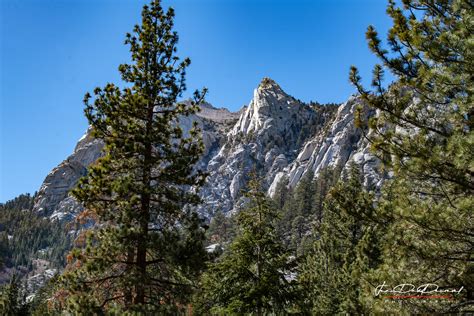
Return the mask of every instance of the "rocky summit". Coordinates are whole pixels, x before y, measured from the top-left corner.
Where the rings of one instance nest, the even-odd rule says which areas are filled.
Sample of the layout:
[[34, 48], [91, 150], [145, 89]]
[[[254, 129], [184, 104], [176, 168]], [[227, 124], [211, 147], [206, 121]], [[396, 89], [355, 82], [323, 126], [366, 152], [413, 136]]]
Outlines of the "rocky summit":
[[[361, 132], [354, 124], [354, 115], [357, 108], [366, 109], [358, 98], [352, 97], [343, 104], [335, 105], [306, 104], [289, 95], [272, 79], [264, 78], [254, 91], [252, 101], [238, 112], [231, 112], [223, 108], [216, 108], [207, 103], [202, 104], [200, 113], [179, 120], [184, 132], [188, 131], [194, 122], [198, 123], [203, 132], [205, 151], [197, 167], [210, 175], [200, 192], [203, 202], [199, 208], [201, 215], [210, 218], [218, 209], [226, 213], [236, 211], [242, 202], [242, 192], [245, 188], [251, 172], [255, 172], [262, 178], [269, 195], [274, 194], [277, 184], [286, 178], [289, 186], [295, 187], [304, 175], [311, 171], [316, 177], [324, 168], [331, 167], [347, 168], [351, 162], [360, 165], [364, 174], [364, 184], [368, 187], [380, 187], [383, 178], [378, 170], [379, 162], [369, 151], [368, 144]], [[35, 201], [34, 210], [53, 219], [65, 220], [73, 219], [82, 207], [68, 194], [80, 178], [86, 174], [88, 165], [100, 157], [103, 145], [101, 141], [93, 138], [88, 130], [79, 141], [73, 153], [47, 175], [39, 191]], [[366, 110], [364, 115], [373, 115]]]

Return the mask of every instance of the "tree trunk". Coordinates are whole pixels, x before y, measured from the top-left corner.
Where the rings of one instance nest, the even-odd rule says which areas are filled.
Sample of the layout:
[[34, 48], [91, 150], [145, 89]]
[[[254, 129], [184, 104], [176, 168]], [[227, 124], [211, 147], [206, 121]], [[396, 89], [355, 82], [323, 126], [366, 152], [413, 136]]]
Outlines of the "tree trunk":
[[145, 304], [145, 291], [147, 283], [147, 263], [146, 259], [148, 235], [148, 226], [150, 219], [150, 203], [151, 197], [149, 191], [147, 190], [151, 185], [151, 173], [152, 167], [151, 163], [152, 153], [152, 144], [150, 140], [150, 132], [152, 131], [153, 117], [153, 104], [149, 104], [148, 107], [146, 129], [144, 159], [143, 172], [142, 176], [143, 184], [146, 189], [141, 198], [140, 221], [140, 233], [137, 239], [137, 253], [136, 260], [139, 273], [139, 279], [135, 286], [136, 292], [136, 296], [134, 302], [136, 304]]
[[[260, 283], [261, 265], [261, 254], [260, 241], [259, 239], [259, 243], [257, 246], [257, 268], [256, 266], [257, 272], [256, 270], [257, 278], [257, 286], [260, 287]], [[257, 316], [262, 316], [261, 297], [257, 297]], [[262, 214], [260, 210], [259, 212], [259, 221], [258, 225], [259, 229], [260, 230], [262, 223]], [[259, 234], [259, 238], [261, 238], [261, 231]]]
[[[126, 288], [124, 292], [125, 297], [124, 298], [126, 308], [130, 307], [130, 306], [133, 302], [133, 289], [129, 288]], [[132, 262], [134, 259], [134, 249], [130, 248], [127, 253], [126, 261], [128, 262]], [[131, 268], [131, 264], [128, 264], [127, 270], [129, 270]]]

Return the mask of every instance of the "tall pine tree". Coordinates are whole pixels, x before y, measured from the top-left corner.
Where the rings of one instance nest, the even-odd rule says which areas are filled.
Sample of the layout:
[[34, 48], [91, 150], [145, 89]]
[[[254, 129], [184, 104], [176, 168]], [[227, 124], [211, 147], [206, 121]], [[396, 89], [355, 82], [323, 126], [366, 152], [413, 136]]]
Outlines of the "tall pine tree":
[[203, 149], [197, 124], [185, 135], [179, 125], [179, 118], [195, 113], [204, 94], [196, 91], [193, 103], [176, 103], [186, 88], [185, 75], [190, 59], [181, 60], [176, 56], [178, 36], [173, 29], [174, 9], [163, 10], [159, 0], [155, 0], [143, 8], [141, 25], [135, 26], [133, 34], [127, 34], [125, 42], [130, 48], [132, 63], [120, 65], [119, 70], [126, 87], [121, 90], [112, 83], [94, 90], [94, 99], [87, 93], [85, 97], [85, 114], [92, 128], [93, 136], [105, 141], [104, 157], [90, 167], [87, 174], [72, 193], [86, 208], [79, 218], [92, 218], [95, 222], [94, 227], [82, 233], [77, 240], [79, 246], [68, 256], [69, 266], [61, 281], [61, 286], [56, 296], [61, 308], [80, 313], [152, 312], [160, 314], [175, 313], [184, 306], [193, 286], [193, 280], [200, 268], [205, 254], [203, 247], [203, 234], [197, 214], [189, 207], [201, 201], [192, 188], [199, 188], [205, 177], [193, 169]]
[[214, 315], [237, 314], [267, 315], [276, 314], [284, 314], [286, 310], [292, 306], [295, 298], [294, 284], [290, 257], [276, 233], [277, 210], [273, 207], [273, 203], [262, 190], [258, 181], [254, 179], [249, 182], [249, 191], [244, 194], [249, 200], [248, 205], [237, 214], [237, 235], [232, 243], [224, 250], [224, 254], [213, 263], [202, 278], [202, 292], [198, 294], [199, 312], [206, 314], [210, 313]]
[[353, 166], [348, 177], [337, 183], [326, 197], [323, 208], [321, 225], [314, 228], [313, 233], [315, 240], [312, 248], [301, 265], [298, 280], [303, 289], [305, 296], [305, 308], [310, 314], [319, 315], [352, 314], [357, 315], [369, 313], [371, 309], [364, 306], [362, 297], [372, 294], [364, 291], [369, 284], [365, 284], [364, 274], [379, 264], [378, 244], [376, 238], [378, 230], [366, 219], [374, 214], [373, 195], [365, 191], [361, 182], [361, 174], [357, 167]]
[[[394, 172], [395, 178], [386, 188], [377, 217], [391, 223], [385, 236], [384, 264], [373, 276], [378, 283], [385, 281], [392, 286], [402, 283], [422, 284], [434, 283], [443, 288], [465, 288], [454, 300], [421, 302], [406, 300], [402, 303], [387, 304], [383, 299], [368, 303], [382, 311], [398, 313], [401, 307], [413, 313], [457, 312], [472, 309], [474, 302], [474, 268], [473, 264], [474, 226], [474, 167], [473, 163], [474, 151], [474, 3], [467, 0], [403, 0], [401, 6], [390, 0], [387, 12], [394, 21], [387, 38], [388, 50], [384, 47], [375, 29], [370, 25], [366, 34], [369, 46], [382, 64], [375, 67], [371, 90], [362, 86], [356, 67], [351, 70], [351, 79], [368, 105], [379, 113], [367, 122], [359, 120], [358, 124], [366, 124], [372, 129], [368, 137], [374, 151]], [[384, 70], [389, 70], [395, 77], [395, 81], [387, 90], [383, 84]]]

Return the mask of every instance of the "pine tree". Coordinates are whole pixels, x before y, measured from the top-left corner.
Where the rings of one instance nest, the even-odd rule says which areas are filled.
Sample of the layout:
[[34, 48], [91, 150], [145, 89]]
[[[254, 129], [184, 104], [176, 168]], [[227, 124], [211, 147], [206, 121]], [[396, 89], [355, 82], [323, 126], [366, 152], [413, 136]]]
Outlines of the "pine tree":
[[[296, 187], [291, 193], [289, 197], [285, 197], [285, 202], [283, 208], [281, 209], [282, 219], [279, 223], [279, 227], [278, 230], [290, 248], [294, 251], [294, 255], [296, 256], [300, 255], [304, 247], [300, 247], [303, 237], [310, 229], [311, 224], [314, 217], [312, 213], [314, 193], [314, 183], [313, 181], [314, 173], [309, 170], [302, 178]], [[280, 199], [282, 199], [281, 193], [276, 192], [280, 195]], [[281, 190], [284, 188], [278, 188]]]
[[314, 173], [310, 172], [306, 173], [293, 191], [287, 187], [288, 180], [284, 178], [277, 186], [275, 194], [273, 198], [279, 209], [281, 214], [281, 219], [278, 223], [278, 231], [280, 235], [291, 249], [294, 250], [294, 255], [298, 257], [303, 256], [314, 241], [314, 237], [311, 233], [312, 228], [319, 225], [322, 217], [323, 202], [331, 187], [336, 184], [340, 176], [340, 172], [339, 168], [328, 168], [319, 171], [318, 177], [314, 178]]
[[82, 179], [73, 194], [86, 210], [79, 216], [79, 220], [94, 219], [95, 225], [77, 238], [77, 247], [68, 256], [69, 266], [61, 281], [56, 297], [57, 302], [63, 302], [61, 308], [80, 313], [145, 313], [173, 314], [184, 307], [193, 288], [193, 280], [203, 265], [202, 261], [205, 256], [203, 245], [204, 234], [198, 217], [191, 206], [201, 201], [195, 191], [204, 182], [204, 175], [193, 168], [204, 149], [196, 123], [186, 136], [179, 125], [180, 117], [195, 113], [203, 97], [202, 93], [196, 92], [194, 102], [176, 103], [186, 88], [185, 75], [190, 59], [180, 61], [176, 55], [178, 36], [173, 29], [174, 9], [163, 10], [159, 0], [155, 0], [142, 9], [142, 24], [134, 27], [134, 34], [127, 34], [125, 42], [130, 48], [132, 63], [120, 65], [119, 70], [127, 87], [120, 89], [112, 83], [94, 90], [95, 97], [92, 103], [90, 93], [85, 96], [85, 114], [92, 128], [93, 136], [105, 142], [104, 157], [88, 169], [88, 175]]
[[[474, 169], [473, 165], [474, 149], [474, 75], [474, 6], [471, 0], [404, 0], [402, 8], [390, 0], [387, 12], [394, 22], [387, 39], [389, 50], [384, 48], [375, 29], [371, 25], [366, 32], [369, 47], [383, 64], [374, 67], [373, 90], [363, 88], [356, 67], [351, 69], [351, 79], [368, 105], [378, 111], [378, 115], [367, 122], [358, 119], [358, 124], [370, 126], [371, 132], [368, 136], [374, 151], [394, 173], [394, 180], [387, 185], [379, 209], [378, 218], [390, 223], [385, 239], [384, 264], [373, 276], [373, 281], [390, 283], [394, 285], [401, 283], [423, 284], [432, 283], [448, 288], [466, 288], [454, 300], [445, 302], [433, 300], [419, 304], [415, 300], [390, 305], [381, 300], [376, 300], [375, 305], [380, 311], [399, 312], [400, 307], [412, 313], [457, 312], [467, 309], [474, 304], [473, 272], [474, 216]], [[385, 70], [389, 70], [395, 77], [395, 81], [388, 89], [384, 88], [383, 77]]]
[[224, 252], [202, 277], [202, 293], [199, 293], [199, 299], [198, 310], [205, 314], [210, 313], [215, 315], [232, 314], [245, 314], [266, 315], [274, 313], [284, 313], [287, 308], [291, 306], [295, 298], [294, 283], [291, 279], [291, 273], [292, 269], [288, 252], [284, 248], [276, 233], [277, 210], [273, 206], [272, 202], [261, 189], [260, 184], [254, 179], [249, 182], [249, 191], [244, 194], [249, 200], [248, 205], [237, 214], [238, 233], [235, 239]]
[[378, 244], [374, 238], [376, 231], [364, 218], [373, 213], [373, 196], [365, 191], [361, 183], [360, 177], [361, 173], [356, 167], [352, 167], [349, 178], [339, 182], [331, 190], [324, 203], [323, 211], [322, 224], [312, 232], [316, 240], [299, 269], [298, 280], [305, 294], [305, 307], [310, 314], [319, 315], [350, 314], [358, 315], [367, 314], [370, 310], [365, 307], [360, 296], [368, 295], [364, 290], [367, 286], [364, 282], [364, 274], [378, 264], [379, 258]]
[[313, 182], [314, 183], [313, 194], [314, 194], [312, 204], [312, 213], [317, 220], [321, 220], [323, 209], [323, 205], [327, 195], [330, 190], [338, 181], [341, 175], [340, 167], [334, 168], [326, 168], [321, 170], [316, 178]]
[[0, 311], [1, 315], [10, 316], [27, 315], [29, 310], [29, 306], [26, 300], [25, 294], [20, 282], [20, 279], [18, 275], [13, 275], [9, 283], [0, 287]]
[[273, 200], [275, 201], [276, 205], [279, 209], [283, 208], [291, 192], [289, 191], [291, 191], [288, 186], [289, 186], [289, 180], [287, 176], [283, 176], [278, 183], [275, 189], [275, 192], [273, 196]]
[[16, 269], [22, 275], [21, 267], [26, 267], [30, 272], [32, 268], [32, 259], [38, 258], [38, 251], [47, 247], [50, 253], [49, 260], [53, 268], [60, 268], [64, 267], [65, 263], [64, 253], [70, 249], [70, 238], [64, 230], [64, 224], [59, 222], [50, 220], [37, 213], [32, 210], [34, 198], [28, 194], [23, 194], [14, 199], [0, 205], [0, 247], [0, 267], [3, 262], [6, 267]]
[[211, 243], [217, 243], [222, 244], [227, 242], [231, 240], [234, 236], [234, 218], [230, 216], [226, 216], [220, 209], [214, 215], [211, 220], [208, 228], [206, 232], [207, 238]]
[[307, 215], [311, 214], [313, 204], [314, 192], [314, 173], [310, 169], [302, 178], [298, 184], [295, 190], [294, 195], [296, 205], [295, 206], [295, 210], [298, 215], [306, 217]]

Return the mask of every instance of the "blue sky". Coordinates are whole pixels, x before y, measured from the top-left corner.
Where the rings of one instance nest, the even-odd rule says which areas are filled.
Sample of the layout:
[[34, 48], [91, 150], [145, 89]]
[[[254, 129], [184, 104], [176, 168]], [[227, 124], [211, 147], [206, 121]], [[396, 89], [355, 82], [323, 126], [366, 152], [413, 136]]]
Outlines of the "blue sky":
[[[123, 44], [124, 37], [140, 19], [141, 7], [146, 1], [120, 0], [0, 0], [0, 108], [0, 203], [26, 192], [37, 191], [48, 172], [69, 155], [88, 126], [83, 114], [82, 100], [85, 93], [109, 82], [119, 83], [118, 64], [129, 61], [128, 49]], [[208, 100], [215, 106], [236, 110], [250, 101], [253, 90], [264, 76], [272, 77], [290, 94], [304, 101], [343, 102], [354, 90], [347, 81], [350, 64], [358, 65], [367, 83], [376, 60], [368, 50], [364, 35], [367, 26], [372, 23], [384, 35], [391, 23], [385, 13], [386, 0], [163, 0], [164, 7], [173, 6], [176, 11], [176, 29], [180, 35], [179, 56], [190, 56], [192, 64], [188, 72], [188, 87], [190, 91], [205, 86], [209, 88]]]

